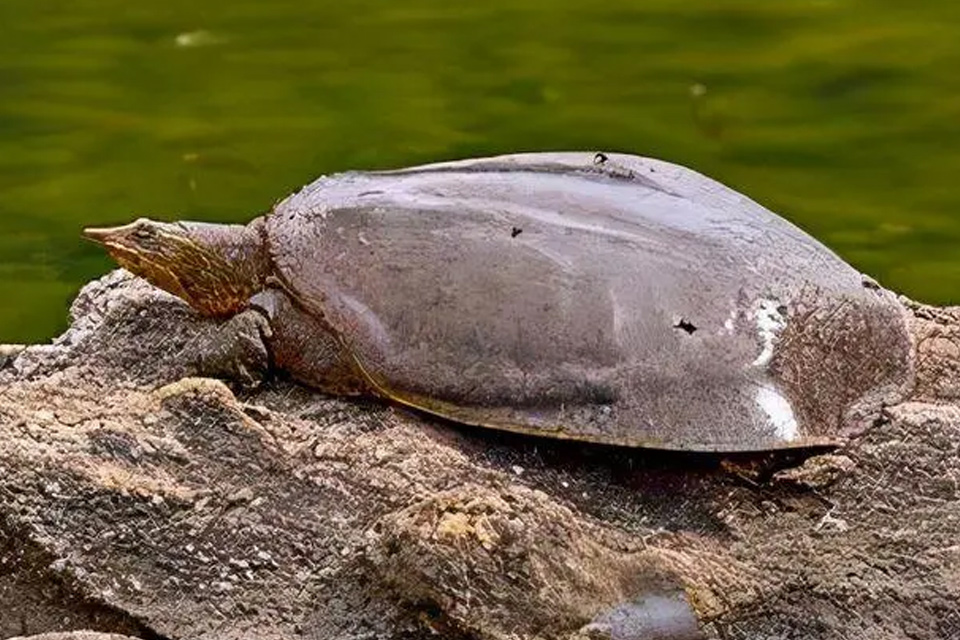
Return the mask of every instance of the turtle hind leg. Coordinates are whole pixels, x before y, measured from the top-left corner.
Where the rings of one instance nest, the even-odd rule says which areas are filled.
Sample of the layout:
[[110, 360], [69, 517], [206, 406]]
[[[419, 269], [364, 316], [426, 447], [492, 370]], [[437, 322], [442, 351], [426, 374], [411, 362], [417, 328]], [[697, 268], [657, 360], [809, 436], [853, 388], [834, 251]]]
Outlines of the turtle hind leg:
[[284, 290], [269, 288], [255, 295], [250, 301], [250, 305], [268, 319], [271, 331], [268, 341], [273, 367], [286, 372], [298, 382], [333, 395], [359, 395], [369, 393], [369, 386], [336, 334], [323, 320], [321, 316], [309, 312], [293, 301]]

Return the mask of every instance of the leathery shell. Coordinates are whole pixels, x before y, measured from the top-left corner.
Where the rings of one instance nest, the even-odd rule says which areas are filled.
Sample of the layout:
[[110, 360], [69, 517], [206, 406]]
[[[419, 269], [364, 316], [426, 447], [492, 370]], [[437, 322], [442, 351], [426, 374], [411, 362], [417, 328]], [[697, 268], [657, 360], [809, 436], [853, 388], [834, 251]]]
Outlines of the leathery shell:
[[834, 443], [875, 420], [883, 403], [903, 395], [912, 383], [911, 343], [906, 330], [905, 311], [894, 294], [882, 289], [809, 235], [746, 197], [694, 171], [662, 161], [620, 154], [557, 153], [516, 155], [429, 165], [396, 171], [347, 173], [321, 178], [280, 203], [266, 220], [276, 271], [301, 304], [334, 327], [380, 392], [394, 400], [467, 424], [609, 444], [689, 450], [740, 451]]

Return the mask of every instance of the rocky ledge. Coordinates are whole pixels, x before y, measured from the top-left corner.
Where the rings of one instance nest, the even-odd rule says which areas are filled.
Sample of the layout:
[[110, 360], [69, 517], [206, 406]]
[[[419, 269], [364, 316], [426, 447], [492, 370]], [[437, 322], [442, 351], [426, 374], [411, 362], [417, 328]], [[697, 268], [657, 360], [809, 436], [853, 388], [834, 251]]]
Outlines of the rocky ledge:
[[178, 301], [119, 270], [85, 287], [71, 308], [71, 327], [50, 345], [0, 347], [0, 638], [46, 633], [42, 638], [116, 638], [101, 633], [156, 639], [304, 638], [329, 639], [632, 639], [647, 638], [935, 640], [960, 636], [960, 310], [913, 306], [918, 386], [909, 402], [885, 410], [885, 419], [844, 447], [805, 458], [672, 454], [570, 444], [455, 427], [373, 402], [344, 401], [318, 395], [278, 377], [248, 391], [202, 376], [210, 367], [196, 356], [217, 336], [217, 323], [199, 318]]

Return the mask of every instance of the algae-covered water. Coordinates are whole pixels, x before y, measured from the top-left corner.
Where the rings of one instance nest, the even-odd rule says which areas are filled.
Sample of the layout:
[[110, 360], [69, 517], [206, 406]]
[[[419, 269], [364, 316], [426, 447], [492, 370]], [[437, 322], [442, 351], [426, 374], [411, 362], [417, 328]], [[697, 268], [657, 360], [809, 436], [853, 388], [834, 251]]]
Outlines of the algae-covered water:
[[243, 222], [319, 174], [350, 168], [384, 168], [437, 160], [524, 150], [617, 150], [649, 155], [688, 165], [740, 189], [808, 230], [886, 285], [932, 303], [960, 302], [960, 2], [867, 0], [644, 0], [488, 0], [462, 3], [445, 0], [231, 0], [3, 0], [0, 4], [0, 343], [48, 338], [64, 326], [67, 303], [82, 282], [112, 267], [99, 250], [78, 238], [81, 226], [125, 221], [139, 215]]

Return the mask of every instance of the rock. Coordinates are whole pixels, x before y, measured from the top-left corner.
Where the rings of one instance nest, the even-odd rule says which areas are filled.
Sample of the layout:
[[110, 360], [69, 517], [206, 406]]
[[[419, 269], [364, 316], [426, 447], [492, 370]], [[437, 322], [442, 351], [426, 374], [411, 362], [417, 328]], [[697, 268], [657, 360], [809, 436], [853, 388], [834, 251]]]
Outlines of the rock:
[[11, 640], [135, 640], [130, 636], [94, 632], [88, 631], [74, 631], [76, 632], [52, 633], [47, 633], [30, 636], [17, 636]]
[[658, 595], [647, 597], [635, 602], [623, 603], [600, 615], [592, 622], [581, 629], [580, 633], [588, 638], [599, 640], [660, 640], [664, 638], [682, 640], [694, 640], [700, 637], [698, 621], [691, 613], [684, 593], [677, 593], [672, 596]]
[[926, 639], [960, 637], [960, 489], [960, 397], [954, 335], [960, 336], [960, 313], [914, 305], [919, 381], [912, 401], [886, 409], [886, 420], [843, 448], [756, 482], [728, 473], [720, 456], [610, 449], [460, 428], [373, 402], [331, 399], [277, 378], [251, 390], [210, 379], [198, 345], [217, 339], [217, 322], [199, 318], [178, 301], [119, 270], [85, 287], [71, 307], [71, 327], [51, 344], [1, 350], [0, 371], [0, 638], [85, 629], [146, 638], [346, 638], [516, 640], [631, 639], [655, 632], [670, 640], [694, 638]]
[[508, 638], [515, 629], [530, 629], [539, 637], [562, 637], [603, 611], [644, 593], [662, 594], [679, 589], [666, 567], [659, 565], [657, 556], [636, 545], [629, 537], [599, 527], [537, 490], [514, 484], [504, 485], [499, 478], [488, 485], [468, 484], [440, 492], [384, 517], [374, 525], [375, 548], [366, 556], [395, 593], [412, 602], [431, 602], [443, 615], [441, 631], [452, 622], [482, 637]]
[[781, 470], [773, 475], [776, 480], [792, 482], [814, 489], [822, 489], [848, 474], [855, 467], [855, 463], [852, 459], [845, 455], [823, 454], [809, 458], [799, 466]]
[[0, 369], [4, 368], [13, 362], [16, 357], [26, 348], [26, 345], [14, 344], [0, 344]]

